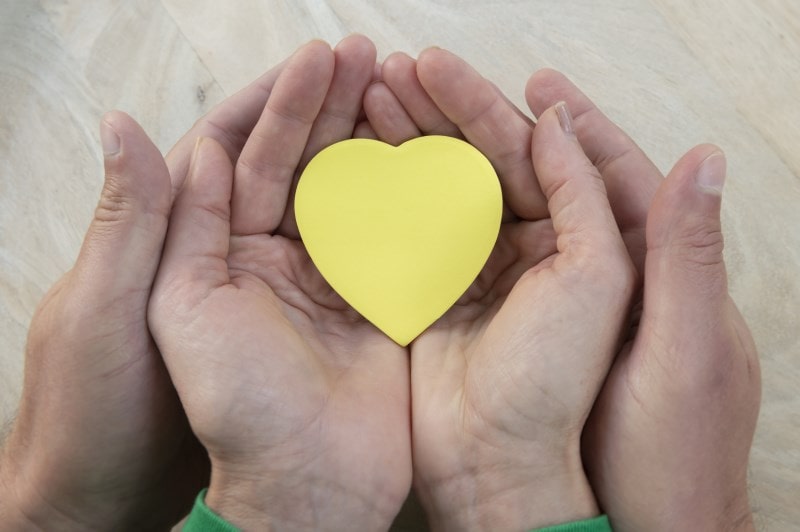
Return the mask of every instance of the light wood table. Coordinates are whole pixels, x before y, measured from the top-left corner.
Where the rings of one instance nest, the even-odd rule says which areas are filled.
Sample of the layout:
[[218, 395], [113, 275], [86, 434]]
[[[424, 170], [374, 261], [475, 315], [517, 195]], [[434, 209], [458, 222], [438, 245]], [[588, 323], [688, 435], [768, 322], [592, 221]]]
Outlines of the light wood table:
[[0, 0], [0, 339], [0, 420], [13, 417], [20, 391], [26, 330], [36, 304], [51, 283], [71, 265], [91, 216], [103, 178], [97, 124], [104, 109], [121, 108], [138, 119], [164, 152], [204, 112], [314, 36], [334, 43], [350, 32], [362, 32], [374, 39], [382, 57], [397, 49], [414, 55], [431, 44], [454, 50], [500, 86], [522, 109], [524, 83], [533, 71], [546, 65], [564, 71], [636, 139], [664, 172], [690, 147], [705, 140], [719, 144], [729, 156], [729, 180], [726, 186], [723, 217], [732, 292], [754, 333], [763, 360], [763, 403], [751, 464], [752, 498], [760, 528], [775, 531], [800, 529], [800, 157], [800, 4], [792, 0], [707, 0], [504, 1], [466, 0], [239, 0], [232, 2], [201, 0]]

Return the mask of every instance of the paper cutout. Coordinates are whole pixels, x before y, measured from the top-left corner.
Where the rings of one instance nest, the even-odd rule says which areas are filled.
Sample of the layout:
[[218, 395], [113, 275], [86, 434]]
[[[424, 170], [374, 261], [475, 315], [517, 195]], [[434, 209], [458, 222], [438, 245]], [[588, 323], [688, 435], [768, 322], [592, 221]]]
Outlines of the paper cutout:
[[295, 198], [295, 212], [300, 234], [312, 260], [328, 283], [357, 311], [400, 345], [405, 346], [447, 311], [471, 284], [483, 267], [496, 241], [502, 216], [502, 194], [497, 176], [490, 162], [475, 148], [466, 142], [443, 136], [426, 136], [411, 140], [397, 147], [374, 140], [355, 139], [339, 142], [324, 149], [311, 160], [299, 180]]

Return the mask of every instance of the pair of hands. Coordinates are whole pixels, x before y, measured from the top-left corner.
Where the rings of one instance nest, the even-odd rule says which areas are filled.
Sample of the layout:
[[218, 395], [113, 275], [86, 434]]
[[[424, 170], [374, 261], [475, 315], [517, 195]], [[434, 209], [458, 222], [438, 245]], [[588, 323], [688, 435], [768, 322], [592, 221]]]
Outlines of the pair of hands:
[[[149, 528], [169, 525], [185, 513], [212, 465], [208, 505], [242, 527], [387, 528], [405, 498], [412, 479], [435, 529], [522, 529], [596, 515], [595, 496], [618, 529], [720, 528], [749, 522], [745, 469], [758, 406], [758, 366], [750, 335], [727, 294], [719, 228], [719, 201], [725, 161], [713, 146], [698, 147], [682, 158], [665, 181], [644, 154], [567, 80], [553, 71], [540, 71], [528, 81], [527, 100], [538, 121], [536, 128], [489, 83], [452, 54], [433, 48], [416, 61], [400, 54], [389, 56], [376, 76], [374, 46], [358, 35], [344, 40], [334, 51], [315, 41], [200, 120], [167, 156], [167, 166], [141, 130], [124, 114], [107, 114], [103, 126], [107, 178], [101, 201], [76, 265], [45, 298], [31, 325], [21, 412], [3, 452], [4, 513], [41, 527], [54, 520], [92, 528]], [[507, 205], [498, 243], [483, 272], [457, 305], [412, 344], [409, 354], [359, 317], [323, 281], [297, 238], [290, 200], [297, 171], [322, 147], [356, 134], [398, 143], [419, 134], [462, 135], [487, 155], [500, 175]], [[644, 303], [637, 327], [630, 329], [628, 307], [644, 277]], [[630, 338], [619, 350], [620, 334]]]

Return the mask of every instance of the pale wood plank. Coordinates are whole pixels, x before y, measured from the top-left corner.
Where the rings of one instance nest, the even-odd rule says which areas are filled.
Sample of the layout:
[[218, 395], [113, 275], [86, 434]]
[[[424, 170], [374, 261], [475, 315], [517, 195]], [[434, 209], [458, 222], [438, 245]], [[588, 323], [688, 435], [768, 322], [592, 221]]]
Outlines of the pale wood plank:
[[797, 142], [800, 137], [800, 3], [786, 0], [754, 0], [687, 2], [683, 0], [652, 0], [654, 4], [675, 31], [695, 54], [706, 70], [733, 98], [739, 111], [770, 143], [796, 175], [800, 177], [800, 153], [797, 149]]
[[2, 172], [0, 176], [0, 291], [0, 332], [5, 348], [0, 359], [0, 412], [3, 420], [13, 414], [21, 384], [22, 357], [27, 326], [36, 304], [55, 279], [71, 266], [91, 216], [103, 180], [97, 126], [103, 111], [120, 107], [138, 119], [160, 147], [166, 149], [223, 94], [158, 1], [124, 2], [68, 2], [44, 1], [42, 6], [31, 2], [0, 3], [0, 121]]

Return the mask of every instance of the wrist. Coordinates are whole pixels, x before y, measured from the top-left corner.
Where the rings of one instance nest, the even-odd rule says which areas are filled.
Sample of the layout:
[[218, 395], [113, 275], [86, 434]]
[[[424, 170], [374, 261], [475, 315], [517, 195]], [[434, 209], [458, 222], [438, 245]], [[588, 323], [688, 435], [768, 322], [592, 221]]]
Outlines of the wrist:
[[44, 530], [74, 528], [79, 528], [84, 525], [71, 517], [46, 500], [31, 478], [31, 469], [26, 466], [25, 455], [17, 452], [11, 437], [0, 451], [0, 515], [3, 525], [10, 530]]
[[[0, 515], [4, 526], [11, 530], [131, 530], [143, 528], [155, 528], [171, 526], [178, 518], [165, 518], [160, 512], [160, 508], [147, 511], [131, 507], [129, 503], [131, 498], [114, 494], [111, 489], [104, 492], [89, 491], [80, 486], [86, 477], [59, 466], [74, 464], [47, 445], [43, 448], [35, 447], [32, 439], [23, 431], [13, 431], [0, 451]], [[17, 428], [23, 423], [18, 419]]]
[[483, 465], [466, 468], [463, 473], [447, 476], [445, 480], [428, 482], [420, 481], [418, 486], [421, 502], [426, 509], [432, 530], [443, 531], [468, 530], [529, 530], [552, 525], [592, 518], [600, 513], [593, 493], [583, 470], [578, 451], [552, 460], [544, 460], [541, 456], [532, 464]]
[[664, 515], [669, 515], [668, 521], [651, 529], [656, 530], [688, 530], [692, 529], [725, 532], [750, 532], [756, 530], [745, 486], [727, 495], [717, 492], [710, 496], [699, 494], [688, 495], [684, 500], [673, 501], [671, 508], [665, 509]]
[[226, 521], [243, 530], [299, 530], [342, 529], [375, 530], [388, 529], [394, 517], [398, 513], [403, 501], [391, 501], [378, 492], [361, 492], [347, 488], [347, 482], [332, 481], [317, 475], [301, 472], [276, 474], [259, 467], [236, 468], [215, 466], [212, 459], [211, 482], [205, 497], [206, 506]]

